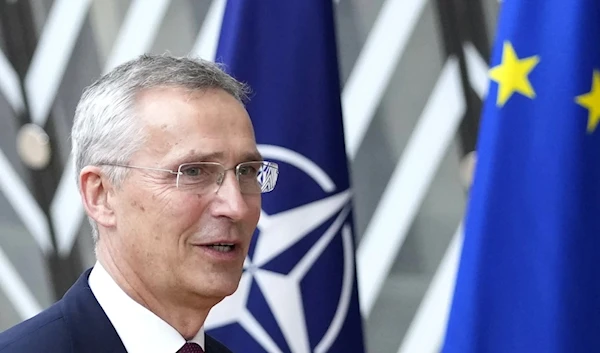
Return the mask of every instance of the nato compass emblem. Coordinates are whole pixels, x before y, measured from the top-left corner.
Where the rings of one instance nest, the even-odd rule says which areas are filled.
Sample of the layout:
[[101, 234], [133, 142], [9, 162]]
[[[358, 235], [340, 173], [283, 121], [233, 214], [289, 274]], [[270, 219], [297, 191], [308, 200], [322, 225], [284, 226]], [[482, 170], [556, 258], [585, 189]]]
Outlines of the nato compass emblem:
[[[265, 159], [277, 161], [280, 165], [288, 166], [284, 178], [296, 177], [294, 173], [303, 178], [318, 192], [319, 199], [269, 215], [263, 208], [252, 248], [246, 260], [242, 277], [237, 291], [212, 309], [204, 328], [235, 351], [237, 345], [245, 351], [288, 352], [298, 353], [327, 352], [337, 339], [348, 314], [354, 282], [354, 244], [349, 219], [351, 208], [351, 190], [336, 190], [336, 186], [330, 177], [315, 163], [294, 151], [279, 146], [261, 145], [259, 149]], [[292, 198], [293, 194], [287, 193], [283, 197]]]

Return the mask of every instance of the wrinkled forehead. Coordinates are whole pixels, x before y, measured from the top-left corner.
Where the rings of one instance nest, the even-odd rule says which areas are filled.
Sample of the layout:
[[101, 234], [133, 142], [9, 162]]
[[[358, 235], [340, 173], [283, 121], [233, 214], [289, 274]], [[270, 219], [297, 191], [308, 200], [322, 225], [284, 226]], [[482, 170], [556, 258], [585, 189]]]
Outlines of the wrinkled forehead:
[[203, 155], [215, 157], [224, 162], [242, 159], [251, 154], [258, 154], [254, 133], [251, 121], [246, 110], [240, 102], [224, 90], [216, 89], [208, 89], [200, 91], [191, 91], [178, 88], [158, 88], [141, 92], [136, 98], [135, 113], [142, 122], [144, 131], [147, 136], [144, 150], [158, 161], [174, 159], [188, 159]]

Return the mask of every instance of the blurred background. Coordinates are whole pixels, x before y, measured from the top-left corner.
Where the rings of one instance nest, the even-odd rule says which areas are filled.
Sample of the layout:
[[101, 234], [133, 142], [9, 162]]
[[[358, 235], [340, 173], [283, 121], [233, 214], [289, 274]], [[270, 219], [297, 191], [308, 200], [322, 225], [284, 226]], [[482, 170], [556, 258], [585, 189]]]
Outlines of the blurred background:
[[[487, 63], [499, 5], [497, 0], [335, 0], [335, 6], [346, 140], [354, 192], [359, 286], [368, 352], [436, 352], [442, 340], [461, 241], [461, 222], [465, 210], [482, 98], [487, 92]], [[75, 108], [83, 88], [112, 67], [143, 52], [185, 55], [190, 53], [213, 60], [224, 0], [0, 0], [0, 332], [53, 303], [95, 259], [89, 226], [83, 220], [70, 164], [70, 129]]]

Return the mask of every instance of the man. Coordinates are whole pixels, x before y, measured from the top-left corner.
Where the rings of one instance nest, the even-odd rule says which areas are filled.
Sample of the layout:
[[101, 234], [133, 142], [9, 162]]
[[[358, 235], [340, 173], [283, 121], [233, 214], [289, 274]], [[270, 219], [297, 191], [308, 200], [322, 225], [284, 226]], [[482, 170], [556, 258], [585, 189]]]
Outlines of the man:
[[279, 173], [276, 164], [263, 161], [257, 149], [252, 124], [243, 104], [247, 88], [209, 62], [163, 56], [144, 56], [118, 67], [86, 89], [76, 110], [72, 136], [81, 199], [93, 229], [98, 263], [90, 270], [86, 271], [61, 300], [40, 314], [0, 334], [0, 352], [86, 352], [164, 352], [231, 352], [204, 332], [203, 326], [210, 309], [237, 288], [252, 235], [257, 225], [261, 208], [261, 193], [272, 191]]

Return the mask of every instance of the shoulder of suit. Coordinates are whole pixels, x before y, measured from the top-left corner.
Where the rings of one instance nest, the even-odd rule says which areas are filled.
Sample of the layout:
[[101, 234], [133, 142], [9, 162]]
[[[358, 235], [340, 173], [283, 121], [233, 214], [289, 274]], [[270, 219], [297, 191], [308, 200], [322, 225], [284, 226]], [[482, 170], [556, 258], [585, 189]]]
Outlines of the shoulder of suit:
[[230, 350], [224, 345], [214, 338], [208, 335], [205, 335], [205, 343], [206, 353], [234, 353]]
[[67, 352], [70, 346], [70, 342], [68, 330], [58, 303], [56, 303], [37, 315], [10, 328], [0, 334], [0, 353], [16, 353], [39, 352], [40, 347], [56, 347], [55, 350], [64, 347], [63, 351]]

